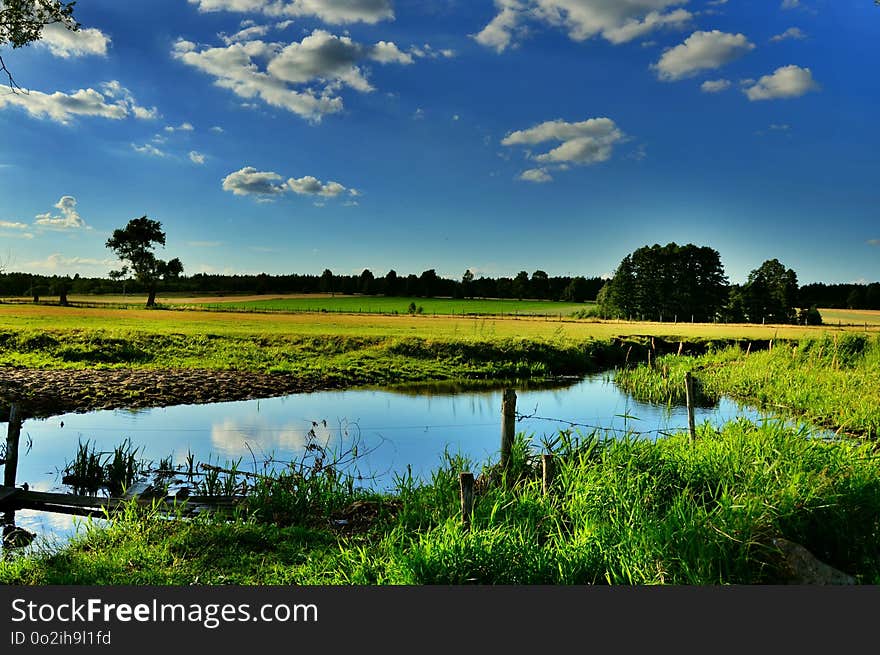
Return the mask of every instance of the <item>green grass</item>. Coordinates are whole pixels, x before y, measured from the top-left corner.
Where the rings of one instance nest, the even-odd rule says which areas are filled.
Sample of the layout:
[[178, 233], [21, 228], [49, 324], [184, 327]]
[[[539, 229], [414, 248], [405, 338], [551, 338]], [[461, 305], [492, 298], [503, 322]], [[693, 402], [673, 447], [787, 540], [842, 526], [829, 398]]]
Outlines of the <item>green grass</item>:
[[[372, 296], [341, 296], [310, 298], [306, 297], [282, 298], [241, 302], [231, 298], [211, 303], [198, 303], [200, 309], [235, 311], [311, 312], [373, 313], [381, 314], [409, 314], [411, 303], [418, 313], [433, 315], [514, 315], [567, 316], [595, 303], [572, 303], [532, 300], [498, 299], [463, 299]], [[171, 300], [169, 304], [178, 305], [177, 301]]]
[[341, 499], [317, 505], [313, 516], [302, 516], [296, 492], [288, 496], [294, 519], [286, 521], [283, 502], [276, 503], [274, 513], [233, 520], [167, 520], [130, 509], [116, 518], [108, 529], [90, 529], [65, 550], [8, 558], [0, 564], [0, 584], [57, 584], [333, 584], [337, 585], [432, 584], [774, 584], [788, 581], [773, 539], [781, 537], [802, 545], [820, 559], [870, 585], [879, 583], [878, 522], [880, 515], [880, 462], [871, 444], [808, 438], [799, 429], [776, 422], [758, 426], [741, 420], [717, 429], [703, 425], [694, 444], [683, 434], [660, 440], [576, 438], [567, 433], [554, 445], [557, 473], [551, 495], [542, 495], [535, 455], [520, 434], [507, 484], [485, 485], [476, 498], [471, 531], [464, 531], [459, 518], [458, 473], [474, 469], [473, 463], [449, 454], [424, 485], [403, 477], [366, 532], [337, 532], [327, 525]]
[[641, 399], [659, 402], [684, 402], [684, 377], [687, 370], [693, 371], [698, 393], [711, 399], [723, 394], [786, 415], [799, 417], [814, 424], [851, 433], [876, 437], [880, 432], [880, 337], [863, 334], [835, 334], [793, 342], [778, 342], [770, 349], [745, 353], [741, 346], [722, 348], [696, 358], [671, 355], [659, 358], [651, 369], [644, 365], [618, 372], [615, 377], [617, 383]]

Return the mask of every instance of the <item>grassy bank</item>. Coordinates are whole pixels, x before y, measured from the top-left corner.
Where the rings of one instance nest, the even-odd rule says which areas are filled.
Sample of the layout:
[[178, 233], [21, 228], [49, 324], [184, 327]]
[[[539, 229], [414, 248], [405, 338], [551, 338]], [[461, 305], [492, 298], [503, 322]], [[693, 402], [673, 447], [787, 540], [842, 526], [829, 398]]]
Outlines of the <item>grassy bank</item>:
[[0, 564], [0, 583], [9, 584], [374, 584], [695, 584], [778, 583], [790, 581], [792, 573], [780, 551], [780, 538], [802, 545], [821, 560], [869, 585], [880, 582], [877, 534], [880, 511], [880, 462], [868, 444], [810, 439], [796, 429], [772, 423], [761, 426], [736, 421], [719, 430], [703, 427], [694, 445], [683, 435], [657, 441], [580, 439], [565, 438], [553, 445], [557, 472], [551, 495], [543, 496], [535, 456], [519, 441], [507, 488], [498, 483], [479, 485], [471, 531], [461, 528], [457, 475], [474, 464], [449, 455], [427, 483], [401, 479], [393, 496], [381, 497], [347, 489], [342, 478], [320, 471], [304, 478], [284, 474], [253, 491], [249, 518], [222, 522], [210, 519], [168, 521], [151, 514], [122, 513], [108, 530], [90, 530], [62, 553], [10, 558]]
[[871, 437], [880, 434], [880, 338], [857, 334], [834, 335], [792, 342], [777, 342], [771, 349], [748, 352], [740, 345], [717, 349], [697, 358], [668, 355], [656, 359], [652, 368], [645, 365], [617, 372], [615, 377], [618, 384], [640, 398], [660, 402], [684, 402], [684, 376], [686, 371], [693, 371], [700, 394], [712, 398], [725, 394], [785, 415], [797, 416], [815, 424]]
[[624, 359], [625, 349], [620, 343], [595, 341], [503, 339], [485, 340], [462, 340], [409, 337], [242, 335], [153, 334], [145, 332], [123, 332], [59, 330], [49, 332], [34, 330], [16, 331], [0, 330], [0, 366], [52, 369], [75, 368], [208, 368], [291, 374], [315, 383], [378, 384], [409, 381], [533, 377], [582, 374], [608, 367]]

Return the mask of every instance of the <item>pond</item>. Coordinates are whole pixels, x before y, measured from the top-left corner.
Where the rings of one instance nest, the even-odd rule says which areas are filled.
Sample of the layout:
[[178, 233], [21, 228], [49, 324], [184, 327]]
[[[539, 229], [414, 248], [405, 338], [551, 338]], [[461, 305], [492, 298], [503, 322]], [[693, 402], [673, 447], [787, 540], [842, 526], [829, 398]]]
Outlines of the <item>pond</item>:
[[[135, 410], [109, 410], [28, 420], [23, 423], [17, 483], [28, 483], [30, 490], [68, 492], [70, 488], [62, 484], [62, 468], [75, 457], [79, 442], [87, 441], [99, 451], [111, 451], [127, 438], [138, 450], [138, 458], [155, 462], [170, 456], [179, 465], [192, 452], [196, 461], [225, 466], [235, 462], [240, 470], [260, 471], [266, 459], [286, 462], [301, 459], [311, 430], [318, 441], [341, 454], [358, 445], [357, 469], [366, 485], [382, 490], [393, 490], [396, 477], [409, 469], [414, 477], [425, 479], [441, 464], [444, 451], [468, 457], [476, 474], [483, 464], [497, 460], [500, 445], [502, 388], [497, 385], [427, 384], [406, 387], [319, 392], [256, 400]], [[597, 428], [636, 432], [646, 439], [687, 427], [687, 408], [643, 403], [616, 387], [606, 373], [581, 379], [540, 384], [526, 382], [506, 385], [517, 389], [517, 431], [531, 436], [536, 443], [569, 427], [586, 434]], [[39, 535], [42, 545], [64, 542], [85, 519], [46, 512], [19, 510], [15, 517], [17, 525]], [[695, 409], [697, 424], [707, 421], [718, 424], [740, 416], [756, 420], [763, 414], [724, 398], [716, 405]], [[0, 423], [0, 434], [6, 434], [6, 424]]]

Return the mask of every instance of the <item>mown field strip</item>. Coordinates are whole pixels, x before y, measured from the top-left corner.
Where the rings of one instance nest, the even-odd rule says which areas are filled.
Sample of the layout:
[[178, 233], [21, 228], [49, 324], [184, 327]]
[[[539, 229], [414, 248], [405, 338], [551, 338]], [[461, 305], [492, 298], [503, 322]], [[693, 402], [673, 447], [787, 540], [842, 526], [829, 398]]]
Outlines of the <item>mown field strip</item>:
[[[244, 312], [198, 312], [181, 310], [110, 309], [9, 304], [0, 304], [0, 330], [86, 330], [137, 331], [161, 334], [218, 334], [239, 335], [248, 334], [374, 336], [401, 336], [469, 340], [490, 340], [502, 338], [573, 339], [607, 339], [619, 336], [646, 335], [669, 338], [694, 339], [792, 339], [814, 336], [837, 331], [864, 331], [865, 327], [716, 324], [665, 323], [579, 320], [538, 317], [471, 317], [317, 313], [287, 314], [267, 314]], [[868, 332], [880, 332], [880, 325], [868, 325]]]

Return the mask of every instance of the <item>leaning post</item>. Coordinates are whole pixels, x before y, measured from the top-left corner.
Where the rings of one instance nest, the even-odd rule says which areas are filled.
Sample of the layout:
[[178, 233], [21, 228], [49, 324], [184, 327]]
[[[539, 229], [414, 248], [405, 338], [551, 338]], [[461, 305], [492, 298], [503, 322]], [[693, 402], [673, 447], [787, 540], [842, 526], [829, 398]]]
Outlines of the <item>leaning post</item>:
[[501, 440], [500, 463], [502, 470], [506, 472], [509, 467], [513, 443], [515, 435], [516, 409], [516, 392], [512, 389], [505, 389], [502, 398], [502, 419]]
[[694, 404], [695, 404], [693, 380], [692, 374], [689, 370], [685, 375], [686, 398], [688, 418], [688, 426], [690, 438], [692, 442], [696, 440], [696, 436], [694, 412]]
[[474, 475], [470, 472], [461, 472], [459, 477], [460, 479], [460, 491], [461, 513], [462, 525], [464, 530], [467, 531], [471, 528], [471, 519], [474, 497]]
[[6, 444], [4, 472], [4, 486], [14, 487], [16, 482], [18, 459], [19, 444], [22, 422], [19, 405], [16, 403], [11, 403]]

